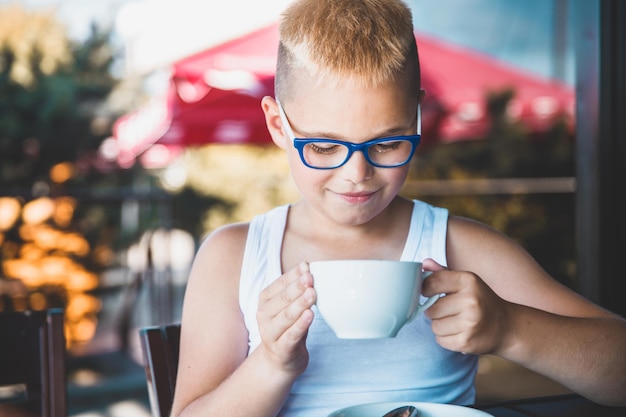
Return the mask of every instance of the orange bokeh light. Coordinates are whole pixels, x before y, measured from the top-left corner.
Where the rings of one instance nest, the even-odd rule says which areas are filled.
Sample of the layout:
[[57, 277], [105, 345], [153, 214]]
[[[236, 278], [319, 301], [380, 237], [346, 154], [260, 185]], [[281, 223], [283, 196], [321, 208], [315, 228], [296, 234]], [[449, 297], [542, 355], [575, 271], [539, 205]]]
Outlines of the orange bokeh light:
[[40, 269], [41, 274], [46, 283], [54, 285], [65, 285], [69, 273], [74, 267], [74, 262], [69, 258], [64, 256], [54, 255], [52, 256], [47, 256], [39, 261]]
[[70, 295], [66, 309], [66, 317], [71, 321], [78, 321], [88, 314], [93, 314], [97, 312], [101, 309], [101, 303], [99, 299], [91, 295], [79, 293], [79, 294]]
[[[0, 273], [4, 278], [0, 283], [0, 311], [9, 308], [18, 311], [29, 309], [42, 310], [62, 302], [65, 309], [68, 347], [76, 343], [86, 343], [94, 337], [98, 321], [96, 316], [101, 308], [100, 299], [86, 292], [96, 289], [100, 283], [98, 275], [86, 269], [76, 258], [90, 256], [92, 250], [86, 238], [79, 233], [66, 230], [70, 227], [78, 203], [74, 198], [65, 196], [55, 198], [41, 197], [24, 204], [21, 200], [10, 197], [0, 197]], [[75, 167], [68, 163], [60, 163], [51, 168], [50, 175], [53, 182], [60, 183], [67, 181], [75, 174]], [[102, 264], [111, 263], [115, 256], [110, 249], [103, 245], [91, 256]], [[15, 242], [5, 231], [17, 227], [19, 238]], [[12, 287], [21, 288], [18, 293]]]
[[45, 310], [47, 307], [47, 300], [45, 295], [40, 292], [33, 292], [29, 297], [29, 304], [33, 310]]
[[0, 231], [11, 229], [19, 217], [21, 210], [21, 205], [18, 199], [11, 197], [0, 197]]
[[55, 209], [55, 205], [54, 201], [47, 197], [42, 197], [37, 199], [36, 199], [29, 202], [24, 205], [22, 213], [22, 217], [25, 223], [32, 224], [40, 224], [50, 219], [53, 214]]
[[67, 273], [67, 279], [66, 286], [69, 291], [75, 291], [80, 292], [89, 291], [94, 289], [98, 286], [99, 282], [97, 275], [88, 271], [82, 269], [78, 269]]
[[37, 226], [29, 224], [22, 224], [19, 228], [19, 236], [25, 241], [33, 241], [34, 231]]
[[55, 223], [60, 227], [65, 228], [69, 226], [73, 217], [74, 213], [77, 203], [75, 199], [70, 197], [60, 197], [55, 200], [55, 209], [52, 216]]
[[30, 261], [37, 260], [43, 258], [46, 254], [46, 252], [42, 250], [39, 246], [32, 243], [25, 243], [20, 250], [20, 258], [27, 260], [32, 260]]
[[2, 264], [4, 273], [7, 277], [19, 279], [28, 287], [38, 287], [44, 284], [45, 281], [41, 275], [39, 266], [34, 262], [22, 259], [10, 259], [4, 261]]
[[59, 240], [63, 234], [62, 232], [45, 225], [41, 225], [33, 229], [33, 233], [32, 238], [33, 242], [43, 249], [46, 250], [52, 250], [57, 249]]
[[59, 163], [53, 166], [50, 170], [50, 178], [53, 182], [58, 184], [63, 183], [67, 181], [73, 177], [75, 173], [75, 168], [73, 164], [69, 162], [62, 162], [64, 163]]
[[90, 248], [89, 244], [86, 239], [82, 236], [76, 233], [61, 233], [58, 237], [57, 244], [56, 248], [61, 250], [67, 253], [71, 253], [81, 257], [84, 257], [88, 255]]
[[72, 340], [75, 342], [84, 343], [90, 341], [94, 336], [96, 331], [97, 323], [97, 319], [91, 316], [87, 316], [82, 318], [74, 323], [69, 323], [69, 328]]

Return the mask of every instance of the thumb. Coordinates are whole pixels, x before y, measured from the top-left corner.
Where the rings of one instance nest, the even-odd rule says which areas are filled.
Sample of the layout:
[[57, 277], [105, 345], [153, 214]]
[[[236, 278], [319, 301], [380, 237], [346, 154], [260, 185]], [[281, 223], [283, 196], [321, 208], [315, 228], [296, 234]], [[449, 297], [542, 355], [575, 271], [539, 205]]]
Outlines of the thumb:
[[431, 258], [427, 258], [423, 260], [422, 264], [423, 270], [428, 271], [435, 272], [447, 269], [447, 268], [441, 265]]

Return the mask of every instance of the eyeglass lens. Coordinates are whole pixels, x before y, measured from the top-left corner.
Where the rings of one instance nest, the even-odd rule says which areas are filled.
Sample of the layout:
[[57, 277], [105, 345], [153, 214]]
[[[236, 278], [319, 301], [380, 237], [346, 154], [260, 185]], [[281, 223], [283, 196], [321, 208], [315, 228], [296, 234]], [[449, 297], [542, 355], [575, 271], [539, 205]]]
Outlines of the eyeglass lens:
[[[302, 154], [307, 164], [313, 167], [324, 168], [328, 168], [337, 167], [343, 165], [351, 155], [348, 146], [339, 143], [325, 142], [314, 142], [306, 144], [303, 148]], [[368, 161], [378, 166], [385, 167], [390, 167], [402, 165], [410, 159], [413, 147], [411, 142], [407, 140], [399, 140], [395, 139], [376, 143], [366, 146], [367, 157]]]

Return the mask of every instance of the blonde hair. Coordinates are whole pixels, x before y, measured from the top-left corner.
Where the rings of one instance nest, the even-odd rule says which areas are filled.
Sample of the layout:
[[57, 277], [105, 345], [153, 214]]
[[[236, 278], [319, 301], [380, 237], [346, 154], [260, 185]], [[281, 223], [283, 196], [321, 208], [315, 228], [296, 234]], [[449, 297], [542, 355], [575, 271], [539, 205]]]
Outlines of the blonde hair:
[[413, 30], [411, 11], [402, 0], [296, 0], [285, 10], [280, 26], [280, 39], [276, 77], [276, 96], [284, 100], [292, 94], [300, 71], [305, 71], [311, 77], [327, 81], [332, 75], [343, 80], [350, 79], [373, 87], [396, 81], [404, 74], [408, 76], [416, 95], [419, 90], [419, 63]]

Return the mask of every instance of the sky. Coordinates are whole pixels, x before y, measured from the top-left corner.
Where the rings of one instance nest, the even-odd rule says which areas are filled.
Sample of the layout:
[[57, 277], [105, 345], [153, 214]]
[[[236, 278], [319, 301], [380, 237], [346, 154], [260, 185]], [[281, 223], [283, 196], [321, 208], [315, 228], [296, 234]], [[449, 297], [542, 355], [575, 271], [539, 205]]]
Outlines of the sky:
[[[95, 20], [102, 26], [115, 28], [114, 40], [133, 52], [126, 67], [142, 72], [183, 57], [275, 20], [289, 0], [96, 0], [0, 0], [0, 5], [20, 3], [29, 8], [55, 8], [59, 19], [67, 25], [70, 36], [78, 41], [88, 35], [91, 22]], [[413, 10], [416, 29], [490, 54], [533, 72], [547, 76], [554, 75], [555, 62], [553, 51], [553, 24], [555, 0], [406, 0]], [[565, 56], [566, 72], [560, 76], [571, 83], [573, 79], [573, 54], [570, 46]]]

